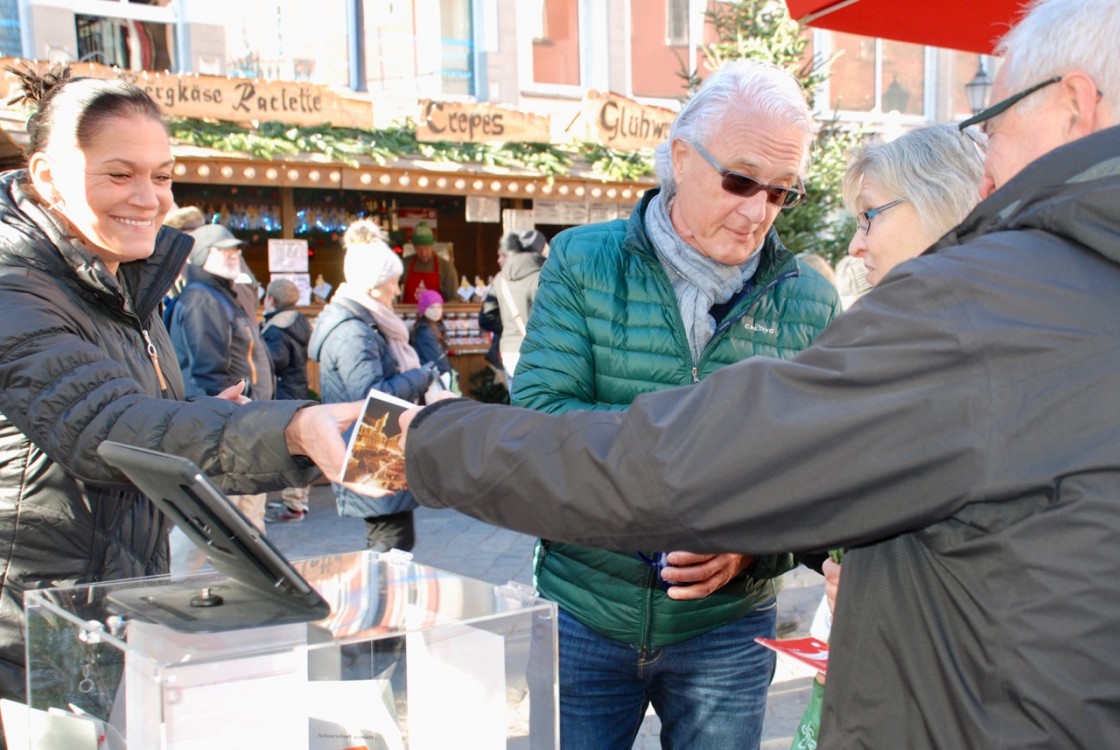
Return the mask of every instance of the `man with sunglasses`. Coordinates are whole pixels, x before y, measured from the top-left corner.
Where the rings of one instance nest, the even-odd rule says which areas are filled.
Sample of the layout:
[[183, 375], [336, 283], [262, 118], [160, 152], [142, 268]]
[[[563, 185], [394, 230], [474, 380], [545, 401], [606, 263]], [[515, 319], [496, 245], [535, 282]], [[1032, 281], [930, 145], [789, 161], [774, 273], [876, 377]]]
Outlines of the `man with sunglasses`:
[[[1120, 4], [1113, 0], [1043, 0], [1034, 3], [1003, 41], [994, 97], [1007, 100], [982, 117], [989, 140], [980, 205], [924, 254], [900, 264], [791, 362], [757, 358], [716, 371], [696, 386], [638, 396], [624, 413], [550, 415], [452, 400], [403, 417], [410, 488], [422, 505], [454, 508], [505, 526], [571, 543], [624, 550], [685, 549], [766, 554], [791, 549], [848, 548], [834, 624], [819, 746], [831, 748], [1099, 748], [1116, 746], [1120, 725], [1120, 517], [1120, 128], [1115, 125], [1120, 92]], [[702, 143], [718, 159], [728, 159], [719, 137]], [[681, 581], [686, 569], [670, 566], [662, 574]]]
[[[736, 62], [711, 75], [680, 112], [656, 158], [662, 187], [647, 192], [628, 219], [570, 229], [557, 236], [543, 270], [513, 386], [513, 404], [553, 413], [581, 410], [623, 410], [639, 394], [697, 382], [727, 364], [757, 355], [790, 359], [822, 331], [839, 309], [838, 292], [816, 272], [800, 265], [771, 227], [777, 215], [803, 199], [800, 176], [813, 133], [813, 120], [800, 86], [790, 74], [756, 62]], [[539, 592], [559, 604], [560, 733], [562, 748], [630, 749], [649, 704], [658, 712], [665, 746], [693, 748], [758, 747], [775, 656], [753, 639], [775, 636], [776, 579], [793, 565], [792, 555], [699, 554], [675, 549], [604, 549], [596, 545], [573, 545], [542, 539], [534, 567]], [[681, 572], [676, 586], [657, 574], [666, 559]], [[691, 469], [704, 472], [702, 459]]]

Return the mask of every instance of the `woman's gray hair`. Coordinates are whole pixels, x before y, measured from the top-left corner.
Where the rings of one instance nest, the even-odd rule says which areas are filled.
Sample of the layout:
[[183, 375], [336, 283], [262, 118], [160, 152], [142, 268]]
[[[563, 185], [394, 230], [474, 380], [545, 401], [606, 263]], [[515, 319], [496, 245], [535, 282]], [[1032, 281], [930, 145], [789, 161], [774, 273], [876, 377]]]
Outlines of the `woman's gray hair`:
[[655, 149], [655, 167], [666, 198], [675, 193], [671, 148], [673, 142], [681, 140], [706, 145], [729, 113], [737, 113], [748, 117], [757, 114], [767, 115], [803, 131], [805, 143], [801, 169], [806, 168], [811, 143], [815, 130], [815, 123], [802, 86], [790, 72], [768, 63], [754, 60], [738, 60], [726, 64], [706, 79], [697, 92], [684, 106], [673, 121], [668, 140]]
[[884, 194], [908, 200], [915, 208], [923, 229], [932, 237], [937, 238], [962, 221], [979, 201], [979, 185], [983, 171], [983, 161], [975, 145], [951, 123], [924, 126], [911, 131], [889, 142], [874, 143], [862, 147], [851, 161], [844, 177], [842, 191], [844, 204], [849, 211], [857, 214], [857, 200], [864, 180], [869, 180]]
[[[1120, 101], [1120, 47], [1114, 35], [1120, 26], [1120, 4], [1115, 0], [1034, 0], [1027, 8], [1025, 15], [1001, 40], [994, 54], [1003, 56], [1005, 81], [1009, 94], [1073, 70], [1081, 70], [1088, 74], [1102, 94], [1101, 104], [1111, 113], [1116, 114], [1115, 103]], [[1042, 97], [1032, 96], [1022, 101], [1023, 111], [1029, 112], [1041, 105]]]

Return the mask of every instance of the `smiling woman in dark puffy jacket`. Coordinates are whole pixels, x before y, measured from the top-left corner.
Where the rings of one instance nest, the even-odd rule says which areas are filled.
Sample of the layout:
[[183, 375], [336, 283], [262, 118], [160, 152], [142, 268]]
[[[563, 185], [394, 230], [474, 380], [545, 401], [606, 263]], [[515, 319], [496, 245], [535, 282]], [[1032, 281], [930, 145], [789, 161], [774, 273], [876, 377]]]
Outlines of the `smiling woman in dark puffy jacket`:
[[142, 90], [121, 81], [67, 78], [65, 73], [41, 76], [29, 70], [18, 71], [27, 99], [39, 107], [27, 123], [30, 139], [28, 169], [0, 175], [0, 698], [23, 698], [22, 593], [28, 589], [158, 574], [168, 571], [167, 522], [142, 494], [96, 456], [97, 446], [107, 439], [188, 456], [230, 492], [259, 492], [313, 481], [318, 463], [335, 475], [346, 449], [338, 430], [356, 416], [358, 405], [309, 406], [307, 402], [245, 403], [235, 394], [183, 403], [183, 381], [158, 308], [191, 249], [191, 238], [160, 223], [172, 205], [172, 156], [158, 107]]

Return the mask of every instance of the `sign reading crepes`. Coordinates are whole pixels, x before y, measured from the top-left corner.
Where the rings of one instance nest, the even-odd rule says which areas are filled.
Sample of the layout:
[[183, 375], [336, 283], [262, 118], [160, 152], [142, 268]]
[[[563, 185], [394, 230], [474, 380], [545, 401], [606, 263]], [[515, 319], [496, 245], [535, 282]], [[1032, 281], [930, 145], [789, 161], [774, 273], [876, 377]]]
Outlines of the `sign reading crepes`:
[[620, 150], [635, 150], [643, 148], [654, 148], [668, 139], [671, 125], [676, 115], [672, 110], [646, 105], [615, 94], [590, 90], [587, 95], [585, 115], [590, 125], [590, 137], [608, 147]]
[[[187, 75], [118, 69], [95, 63], [75, 63], [70, 66], [74, 77], [121, 78], [141, 87], [159, 104], [167, 115], [177, 117], [204, 118], [234, 121], [273, 121], [312, 126], [328, 124], [338, 127], [373, 129], [373, 111], [371, 101], [344, 97], [326, 87], [305, 82], [289, 82], [201, 75]], [[5, 102], [10, 95], [8, 89], [18, 86], [18, 81], [9, 73], [0, 78], [0, 96]], [[0, 69], [23, 62], [14, 58], [1, 58]], [[31, 65], [42, 64], [30, 60]]]
[[548, 143], [551, 139], [551, 123], [548, 117], [490, 104], [478, 104], [429, 100], [420, 100], [421, 115], [417, 124], [416, 137], [419, 142], [447, 141], [452, 142], [473, 142], [480, 143], [514, 141]]

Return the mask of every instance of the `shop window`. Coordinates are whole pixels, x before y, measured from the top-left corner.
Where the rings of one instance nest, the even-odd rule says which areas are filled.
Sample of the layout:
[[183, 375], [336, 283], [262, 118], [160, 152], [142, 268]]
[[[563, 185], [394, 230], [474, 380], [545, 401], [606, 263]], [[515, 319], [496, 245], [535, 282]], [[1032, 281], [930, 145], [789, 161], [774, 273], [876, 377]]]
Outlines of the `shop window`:
[[174, 30], [172, 25], [119, 18], [76, 15], [75, 20], [78, 45], [78, 59], [134, 70], [164, 70], [173, 69]]

